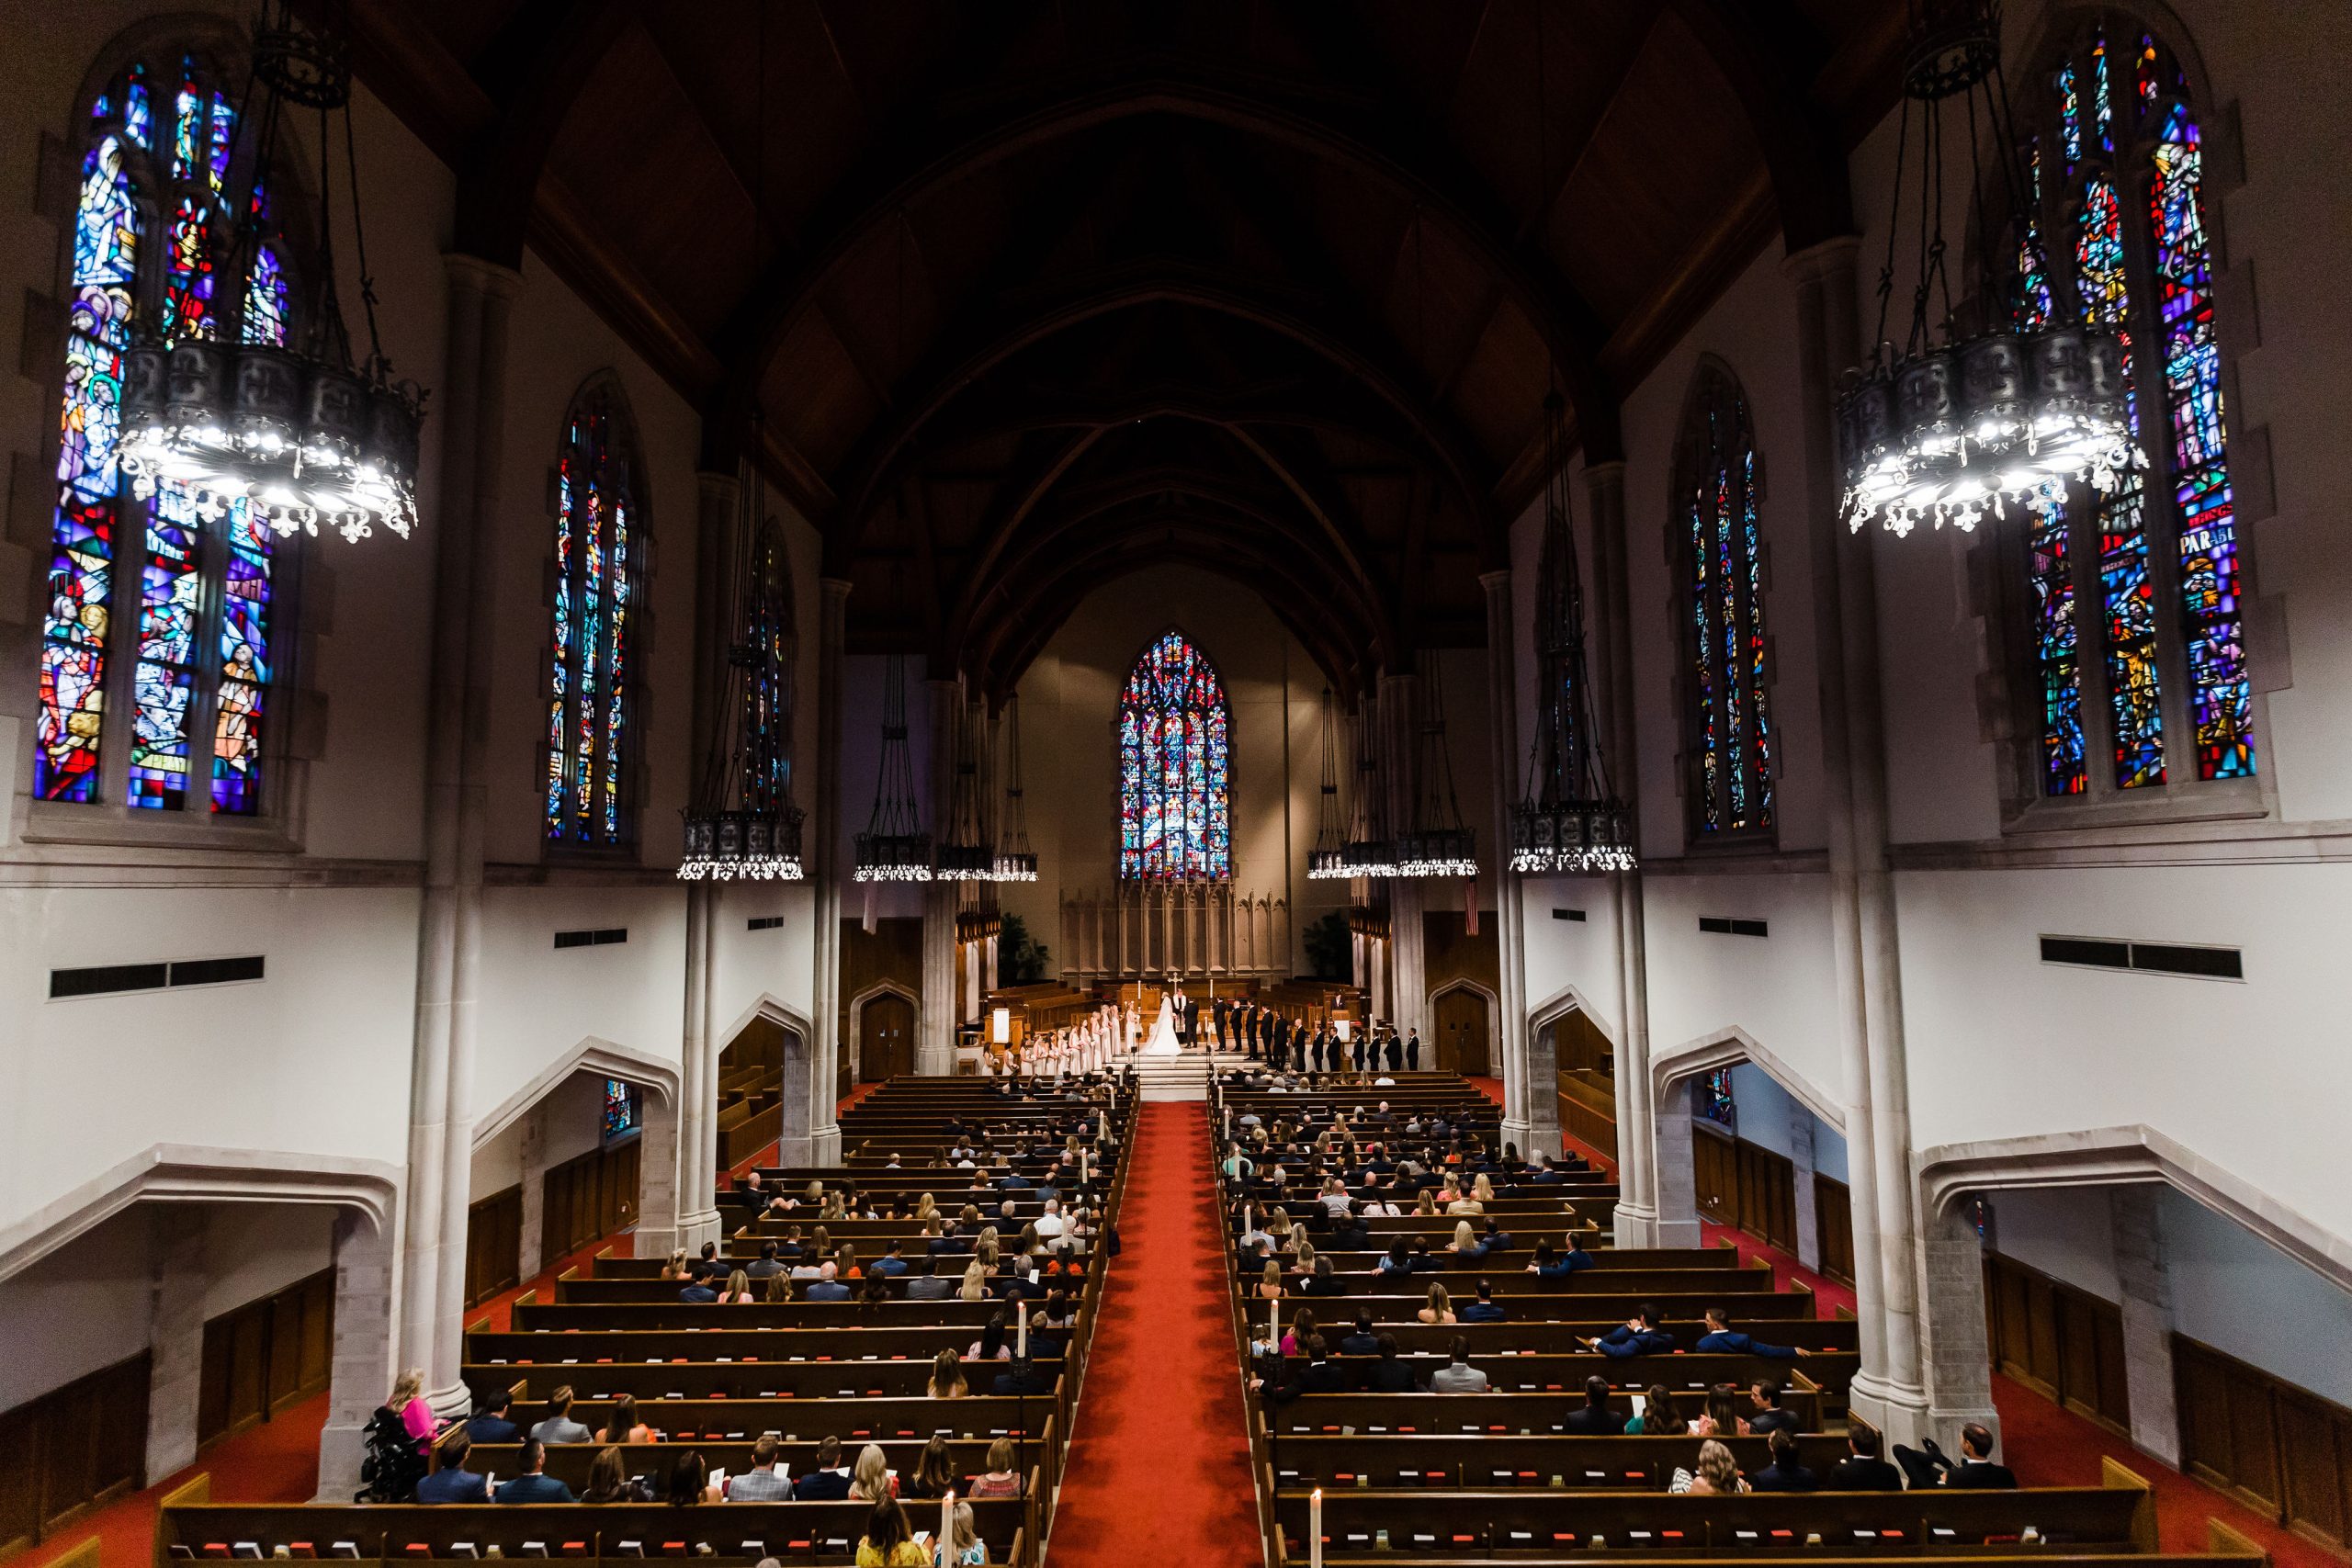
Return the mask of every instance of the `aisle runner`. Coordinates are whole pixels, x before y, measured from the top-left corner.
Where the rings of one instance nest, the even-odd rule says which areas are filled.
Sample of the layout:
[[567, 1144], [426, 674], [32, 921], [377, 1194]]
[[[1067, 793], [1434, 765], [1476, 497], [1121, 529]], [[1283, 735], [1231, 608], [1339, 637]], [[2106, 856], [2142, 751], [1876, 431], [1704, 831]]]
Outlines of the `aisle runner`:
[[1204, 1101], [1145, 1103], [1120, 1227], [1125, 1249], [1112, 1269], [1048, 1551], [1049, 1562], [1062, 1564], [1181, 1562], [1187, 1568], [1243, 1568], [1261, 1562], [1237, 1370], [1221, 1277], [1213, 1189], [1208, 1180]]

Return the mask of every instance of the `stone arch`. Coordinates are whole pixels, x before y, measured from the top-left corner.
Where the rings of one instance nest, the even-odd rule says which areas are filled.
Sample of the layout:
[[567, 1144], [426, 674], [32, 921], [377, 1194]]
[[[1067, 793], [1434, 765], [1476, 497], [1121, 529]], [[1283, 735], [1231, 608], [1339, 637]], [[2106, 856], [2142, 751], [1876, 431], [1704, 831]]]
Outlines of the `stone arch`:
[[[588, 1071], [648, 1089], [639, 1149], [639, 1245], [650, 1252], [676, 1247], [682, 1176], [681, 1168], [683, 1109], [679, 1064], [600, 1037], [585, 1036], [474, 1122], [471, 1148], [479, 1150], [526, 1115], [574, 1074]], [[537, 1254], [528, 1237], [536, 1234], [539, 1195], [533, 1190], [526, 1168], [524, 1187], [524, 1260], [527, 1265]]]
[[762, 992], [714, 1037], [714, 1073], [718, 1055], [758, 1021], [774, 1025], [783, 1036], [783, 1058], [778, 1077], [781, 1111], [777, 1141], [777, 1164], [786, 1166], [823, 1163], [832, 1156], [818, 1145], [823, 1130], [833, 1126], [831, 1109], [832, 1086], [813, 1080], [815, 1028], [807, 1015], [770, 992]]
[[[1820, 1122], [1844, 1135], [1847, 1120], [1843, 1099], [1817, 1084], [1740, 1025], [1726, 1025], [1653, 1055], [1648, 1066], [1657, 1156], [1659, 1245], [1697, 1245], [1701, 1236], [1697, 1205], [1690, 1085], [1701, 1075], [1743, 1063], [1756, 1066]], [[1819, 1255], [1808, 1168], [1795, 1201], [1797, 1254], [1808, 1267], [1818, 1267]]]

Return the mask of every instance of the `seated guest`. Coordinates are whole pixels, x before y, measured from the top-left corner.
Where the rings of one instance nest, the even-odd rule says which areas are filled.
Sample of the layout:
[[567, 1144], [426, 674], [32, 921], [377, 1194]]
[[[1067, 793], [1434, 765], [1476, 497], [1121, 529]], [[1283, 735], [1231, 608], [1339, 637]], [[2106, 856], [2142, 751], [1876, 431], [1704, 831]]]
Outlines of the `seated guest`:
[[1054, 1389], [1054, 1380], [1040, 1373], [1029, 1359], [1016, 1356], [1006, 1371], [999, 1374], [992, 1382], [991, 1393], [1001, 1396], [1027, 1395], [1048, 1393]]
[[1486, 1373], [1468, 1365], [1469, 1346], [1465, 1338], [1456, 1336], [1449, 1346], [1450, 1363], [1431, 1375], [1430, 1392], [1434, 1393], [1483, 1393], [1489, 1391], [1489, 1382]]
[[968, 1385], [956, 1352], [951, 1348], [941, 1349], [935, 1358], [927, 1385], [928, 1396], [936, 1399], [952, 1399], [967, 1397]]
[[1449, 1325], [1457, 1323], [1457, 1317], [1451, 1308], [1449, 1296], [1442, 1285], [1434, 1283], [1430, 1287], [1426, 1305], [1416, 1313], [1417, 1321], [1426, 1325]]
[[1697, 1353], [1748, 1354], [1771, 1359], [1790, 1359], [1809, 1354], [1807, 1350], [1757, 1341], [1748, 1335], [1729, 1330], [1726, 1310], [1718, 1306], [1706, 1309], [1704, 1314], [1706, 1331], [1691, 1348]]
[[1551, 1155], [1540, 1156], [1537, 1168], [1531, 1179], [1533, 1182], [1543, 1184], [1558, 1184], [1566, 1182], [1566, 1175], [1557, 1166]]
[[1327, 1344], [1322, 1336], [1317, 1334], [1308, 1337], [1305, 1349], [1307, 1364], [1300, 1378], [1301, 1392], [1311, 1393], [1335, 1393], [1348, 1392], [1349, 1383], [1344, 1372], [1329, 1359]]
[[1508, 1314], [1492, 1298], [1493, 1286], [1491, 1280], [1482, 1278], [1477, 1282], [1476, 1288], [1476, 1299], [1460, 1311], [1461, 1321], [1470, 1323], [1491, 1323], [1504, 1321]]
[[1671, 1392], [1662, 1383], [1653, 1383], [1643, 1397], [1641, 1412], [1628, 1418], [1623, 1428], [1625, 1435], [1683, 1435], [1685, 1428]]
[[1488, 1255], [1513, 1247], [1515, 1238], [1490, 1215], [1485, 1219], [1480, 1241], [1483, 1253]]
[[1341, 1355], [1361, 1356], [1377, 1354], [1379, 1341], [1374, 1331], [1374, 1318], [1370, 1309], [1360, 1309], [1355, 1316], [1352, 1331], [1340, 1338], [1338, 1348]]
[[514, 1442], [520, 1435], [518, 1427], [506, 1416], [511, 1404], [511, 1394], [505, 1389], [492, 1390], [474, 1402], [474, 1412], [466, 1424], [466, 1433], [471, 1442], [499, 1444]]
[[1774, 1428], [1770, 1435], [1770, 1461], [1749, 1477], [1750, 1489], [1760, 1492], [1809, 1492], [1820, 1489], [1820, 1480], [1813, 1471], [1799, 1462], [1796, 1438], [1787, 1429]]
[[689, 1256], [684, 1248], [673, 1250], [659, 1273], [658, 1278], [664, 1282], [683, 1282], [690, 1277], [687, 1260]]
[[858, 1568], [933, 1568], [933, 1559], [930, 1550], [913, 1540], [911, 1529], [901, 1506], [893, 1496], [877, 1499], [857, 1544], [854, 1561]]
[[1645, 1303], [1623, 1324], [1611, 1330], [1609, 1334], [1584, 1341], [1587, 1348], [1616, 1359], [1626, 1359], [1650, 1354], [1670, 1353], [1676, 1346], [1672, 1337], [1657, 1326], [1657, 1310]]
[[939, 1257], [933, 1256], [927, 1260], [922, 1273], [909, 1280], [906, 1294], [910, 1301], [936, 1301], [947, 1299], [955, 1293], [956, 1282], [941, 1273]]
[[1011, 1438], [1000, 1437], [991, 1443], [987, 1455], [987, 1472], [973, 1478], [967, 1496], [979, 1499], [1018, 1497], [1022, 1492], [1022, 1479], [1015, 1470], [1015, 1448]]
[[862, 1448], [853, 1468], [850, 1495], [851, 1500], [875, 1502], [896, 1497], [899, 1490], [896, 1476], [889, 1470], [885, 1451], [876, 1444], [869, 1442]]
[[681, 1455], [673, 1464], [667, 1481], [666, 1501], [673, 1506], [692, 1506], [708, 1500], [708, 1465], [698, 1450], [688, 1450]]
[[657, 1440], [653, 1430], [639, 1419], [637, 1404], [633, 1397], [624, 1394], [617, 1399], [605, 1427], [598, 1432], [594, 1440], [609, 1444], [628, 1443], [632, 1444]]
[[1467, 1220], [1457, 1221], [1453, 1238], [1442, 1250], [1456, 1256], [1458, 1261], [1473, 1262], [1483, 1258], [1486, 1250]]
[[587, 1427], [571, 1418], [571, 1412], [575, 1394], [570, 1384], [559, 1386], [549, 1396], [547, 1416], [531, 1428], [529, 1438], [538, 1443], [584, 1443], [593, 1440], [593, 1435]]
[[1298, 1286], [1299, 1294], [1311, 1297], [1335, 1297], [1344, 1293], [1344, 1284], [1335, 1272], [1329, 1257], [1317, 1257], [1314, 1261], [1313, 1272], [1305, 1278]]
[[792, 1488], [792, 1499], [799, 1502], [847, 1500], [851, 1480], [846, 1470], [840, 1465], [841, 1445], [839, 1438], [828, 1435], [821, 1439], [817, 1448], [814, 1466], [795, 1482]]
[[1669, 1486], [1669, 1492], [1700, 1495], [1727, 1495], [1746, 1492], [1747, 1484], [1740, 1478], [1736, 1461], [1729, 1449], [1720, 1441], [1710, 1439], [1701, 1446], [1696, 1474], [1678, 1469]]
[[450, 1433], [435, 1450], [433, 1472], [416, 1483], [415, 1500], [420, 1504], [483, 1503], [491, 1501], [484, 1476], [469, 1472], [465, 1467], [471, 1442], [465, 1429], [460, 1428]]
[[1960, 1488], [2014, 1488], [2018, 1483], [2009, 1468], [1992, 1461], [1994, 1438], [1990, 1430], [1980, 1423], [1969, 1423], [1962, 1428], [1962, 1461], [1955, 1465], [1931, 1438], [1925, 1441], [1924, 1451], [1899, 1445], [1893, 1450], [1913, 1489], [1934, 1485]]
[[530, 1439], [523, 1444], [520, 1458], [522, 1472], [498, 1487], [494, 1501], [501, 1504], [567, 1503], [575, 1502], [574, 1493], [564, 1483], [544, 1476], [545, 1447], [539, 1440]]
[[1752, 1407], [1745, 1418], [1745, 1428], [1750, 1435], [1766, 1436], [1776, 1429], [1784, 1429], [1794, 1435], [1799, 1429], [1800, 1424], [1794, 1413], [1780, 1406], [1783, 1385], [1778, 1378], [1758, 1378], [1750, 1386]]
[[988, 1560], [986, 1545], [979, 1538], [972, 1507], [968, 1502], [958, 1500], [948, 1508], [947, 1540], [934, 1544], [936, 1560], [942, 1568], [962, 1568], [966, 1565], [985, 1565]]
[[755, 1299], [747, 1270], [739, 1269], [731, 1272], [728, 1278], [725, 1289], [718, 1293], [718, 1304], [748, 1304]]
[[1877, 1430], [1849, 1413], [1847, 1438], [1849, 1456], [1834, 1468], [1824, 1484], [1831, 1491], [1903, 1490], [1903, 1472], [1881, 1457], [1881, 1438]]
[[693, 1276], [679, 1292], [678, 1298], [682, 1303], [715, 1303], [718, 1299], [718, 1292], [712, 1288], [711, 1280], [722, 1277], [713, 1272], [713, 1265], [698, 1264]]
[[806, 1301], [815, 1303], [849, 1301], [854, 1295], [853, 1287], [837, 1276], [816, 1280], [808, 1285], [805, 1294]]
[[1593, 1259], [1582, 1247], [1577, 1235], [1572, 1232], [1567, 1238], [1568, 1249], [1565, 1254], [1556, 1254], [1549, 1242], [1538, 1243], [1532, 1261], [1525, 1270], [1544, 1278], [1561, 1278], [1577, 1271], [1593, 1267]]
[[1745, 1433], [1748, 1429], [1739, 1415], [1738, 1390], [1736, 1384], [1720, 1383], [1710, 1390], [1701, 1413], [1690, 1420], [1688, 1427], [1688, 1435], [1704, 1437], [1734, 1436]]
[[782, 1447], [774, 1435], [763, 1435], [755, 1443], [752, 1456], [752, 1468], [727, 1480], [724, 1489], [724, 1499], [730, 1502], [772, 1502], [790, 1500], [794, 1495], [794, 1485], [777, 1465]]
[[593, 1462], [588, 1482], [577, 1499], [583, 1504], [599, 1505], [616, 1502], [650, 1501], [650, 1488], [641, 1496], [627, 1473], [620, 1448], [608, 1446], [599, 1450]]
[[901, 1243], [894, 1239], [888, 1243], [884, 1256], [874, 1263], [871, 1272], [877, 1275], [894, 1277], [904, 1275], [909, 1271], [909, 1265], [901, 1256]]
[[1410, 1367], [1399, 1359], [1399, 1348], [1393, 1335], [1384, 1334], [1377, 1337], [1377, 1358], [1366, 1381], [1367, 1391], [1376, 1393], [1400, 1393], [1414, 1392], [1415, 1384]]
[[1596, 1374], [1586, 1379], [1584, 1405], [1566, 1414], [1562, 1420], [1562, 1429], [1570, 1434], [1594, 1436], [1618, 1435], [1623, 1428], [1623, 1422], [1610, 1406], [1611, 1385], [1607, 1378]]
[[763, 1241], [758, 1258], [742, 1271], [752, 1280], [763, 1280], [783, 1272], [786, 1266], [778, 1259], [778, 1246], [775, 1240]]
[[1407, 1241], [1401, 1238], [1393, 1243], [1375, 1267], [1375, 1273], [1382, 1277], [1403, 1276], [1414, 1271]]

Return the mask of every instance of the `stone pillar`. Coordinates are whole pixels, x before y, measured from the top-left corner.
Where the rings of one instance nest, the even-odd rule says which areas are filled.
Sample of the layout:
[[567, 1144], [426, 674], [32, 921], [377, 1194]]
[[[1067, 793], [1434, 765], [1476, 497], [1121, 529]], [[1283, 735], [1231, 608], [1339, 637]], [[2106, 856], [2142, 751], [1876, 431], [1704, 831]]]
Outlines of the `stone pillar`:
[[[814, 1107], [808, 1098], [787, 1089], [780, 1099], [780, 1116], [776, 1165], [787, 1168], [810, 1165], [813, 1145], [811, 1127]], [[780, 1080], [788, 1087], [808, 1082], [810, 1051], [797, 1030], [786, 1029]]]
[[[1653, 1105], [1646, 986], [1646, 939], [1643, 871], [1610, 874], [1621, 1022], [1613, 1056], [1620, 1195], [1614, 1216], [1614, 1243], [1622, 1247], [1658, 1245], [1658, 1187], [1662, 1158], [1655, 1134], [1665, 1120]], [[1585, 473], [1588, 503], [1593, 522], [1595, 594], [1590, 619], [1596, 639], [1600, 721], [1608, 739], [1605, 759], [1611, 785], [1634, 811], [1635, 839], [1640, 841], [1640, 791], [1637, 715], [1634, 692], [1623, 460], [1588, 464]]]
[[1910, 1139], [1895, 905], [1887, 852], [1887, 807], [1872, 535], [1850, 532], [1838, 513], [1840, 484], [1834, 423], [1834, 378], [1857, 359], [1856, 240], [1848, 235], [1791, 255], [1784, 265], [1797, 295], [1806, 496], [1816, 614], [1834, 969], [1847, 1100], [1861, 1366], [1852, 1384], [1852, 1406], [1894, 1441], [1912, 1443], [1926, 1435], [1928, 1393], [1923, 1381], [1917, 1281], [1920, 1255], [1916, 1193], [1909, 1173]]
[[[1934, 1329], [1927, 1342], [1932, 1403], [1923, 1417], [1912, 1419], [1912, 1427], [1926, 1426], [1949, 1451], [1957, 1451], [1959, 1429], [1971, 1421], [1984, 1424], [1998, 1437], [2002, 1426], [1991, 1394], [1991, 1356], [1984, 1281], [1983, 1247], [1962, 1200], [1956, 1199], [1940, 1213], [1928, 1214], [1923, 1230], [1921, 1255], [1923, 1291]], [[1856, 1219], [1857, 1280], [1860, 1280], [1860, 1219]], [[1858, 1179], [1851, 1184], [1858, 1202], [1863, 1183]], [[1867, 1301], [1858, 1289], [1858, 1306]]]
[[1809, 1108], [1792, 1097], [1789, 1103], [1789, 1122], [1797, 1260], [1806, 1269], [1818, 1272], [1821, 1258], [1817, 1212], [1815, 1204], [1815, 1119]]
[[334, 1223], [333, 1244], [336, 1280], [328, 1411], [321, 1435], [317, 1502], [349, 1504], [358, 1488], [365, 1427], [390, 1391], [395, 1375], [393, 1277], [395, 1250], [389, 1226], [361, 1209], [338, 1208]]
[[399, 1359], [424, 1370], [431, 1403], [444, 1416], [464, 1413], [469, 1399], [460, 1375], [467, 1212], [470, 1195], [472, 1062], [481, 942], [491, 657], [495, 610], [494, 526], [506, 412], [505, 381], [511, 305], [522, 281], [517, 272], [469, 256], [445, 256], [449, 299], [441, 408], [441, 471], [433, 523], [435, 570], [418, 964], [406, 1176], [401, 1211]]
[[713, 884], [698, 882], [686, 886], [682, 1079], [677, 1167], [678, 1244], [693, 1249], [719, 1236], [722, 1225], [715, 1202], [718, 1153], [716, 1063], [718, 1051], [711, 1012], [714, 970], [711, 952], [718, 891]]
[[518, 1278], [526, 1281], [537, 1276], [544, 1266], [544, 1184], [547, 1167], [548, 1132], [546, 1110], [548, 1100], [543, 1100], [526, 1109], [520, 1124], [518, 1155], [521, 1216], [518, 1230]]
[[149, 1355], [150, 1384], [144, 1483], [153, 1485], [197, 1458], [206, 1287], [205, 1250], [206, 1208], [178, 1203], [147, 1203], [151, 1242]]
[[[1397, 878], [1388, 881], [1390, 924], [1389, 979], [1391, 995], [1389, 1016], [1400, 1038], [1418, 1029], [1422, 1036], [1421, 1060], [1426, 1067], [1433, 1055], [1434, 1042], [1430, 1031], [1422, 1028], [1426, 1003], [1425, 936], [1422, 918], [1425, 902], [1425, 884], [1421, 879]], [[1385, 779], [1393, 832], [1400, 836], [1412, 829], [1416, 813], [1418, 780], [1419, 704], [1417, 674], [1382, 674], [1379, 709], [1386, 749]]]
[[640, 1136], [640, 1190], [635, 1247], [643, 1256], [663, 1256], [682, 1244], [678, 1233], [679, 1204], [680, 1090], [645, 1086], [643, 1099], [644, 1127]]
[[840, 956], [842, 875], [841, 859], [842, 757], [842, 680], [845, 637], [845, 604], [852, 584], [842, 578], [820, 579], [816, 797], [807, 831], [814, 882], [813, 1015], [814, 1038], [808, 1060], [812, 1164], [837, 1163], [840, 1140], [837, 1115], [841, 1038]]
[[[956, 883], [934, 881], [924, 885], [922, 959], [922, 997], [917, 1030], [916, 1073], [928, 1076], [946, 1076], [954, 1073], [957, 1011], [955, 972]], [[927, 819], [934, 835], [944, 839], [951, 828], [953, 790], [956, 763], [956, 729], [963, 701], [959, 682], [953, 679], [933, 679], [924, 682], [929, 708], [930, 749]]]
[[1500, 1136], [1518, 1145], [1524, 1157], [1560, 1150], [1557, 1088], [1550, 1042], [1531, 1042], [1525, 993], [1524, 913], [1520, 874], [1511, 867], [1512, 821], [1518, 775], [1516, 649], [1510, 571], [1499, 570], [1480, 574], [1486, 609], [1492, 817], [1488, 852], [1497, 887], [1500, 1019], [1498, 1023], [1506, 1098]]
[[1653, 1228], [1655, 1245], [1664, 1247], [1697, 1247], [1703, 1241], [1696, 1199], [1692, 1092], [1693, 1077], [1675, 1078], [1657, 1093], [1655, 1121], [1656, 1196], [1657, 1216]]
[[2161, 1187], [2154, 1182], [2114, 1186], [2109, 1192], [2117, 1276], [2120, 1288], [2126, 1378], [2132, 1439], [2136, 1446], [2177, 1469], [2181, 1460], [2172, 1341], [2173, 1325], [2166, 1258], [2160, 1219]]

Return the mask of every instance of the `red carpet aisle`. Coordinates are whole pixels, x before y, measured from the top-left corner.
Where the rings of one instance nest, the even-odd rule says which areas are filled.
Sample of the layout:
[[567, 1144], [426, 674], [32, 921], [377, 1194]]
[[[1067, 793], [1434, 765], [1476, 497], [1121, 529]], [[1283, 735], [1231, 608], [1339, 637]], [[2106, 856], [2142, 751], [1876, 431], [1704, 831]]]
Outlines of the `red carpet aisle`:
[[1124, 1254], [1113, 1266], [1048, 1551], [1050, 1562], [1066, 1565], [1182, 1563], [1187, 1568], [1243, 1568], [1261, 1561], [1238, 1373], [1218, 1257], [1214, 1193], [1208, 1180], [1204, 1101], [1145, 1104], [1121, 1224]]

